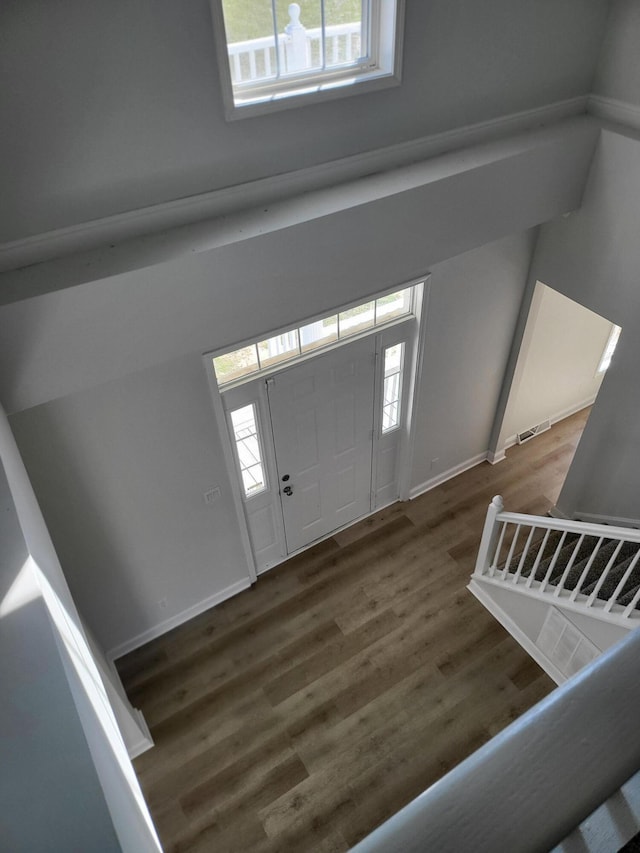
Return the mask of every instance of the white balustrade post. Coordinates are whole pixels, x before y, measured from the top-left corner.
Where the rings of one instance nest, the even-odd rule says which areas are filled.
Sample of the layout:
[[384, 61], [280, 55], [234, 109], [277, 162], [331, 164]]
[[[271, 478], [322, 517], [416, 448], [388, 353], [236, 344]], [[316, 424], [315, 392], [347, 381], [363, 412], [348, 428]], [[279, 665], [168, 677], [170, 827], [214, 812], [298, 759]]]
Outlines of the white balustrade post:
[[503, 511], [504, 507], [503, 499], [500, 495], [496, 495], [489, 506], [488, 509], [475, 568], [474, 574], [481, 575], [489, 568], [489, 562], [493, 557], [498, 534], [498, 526], [496, 520], [499, 513]]
[[301, 10], [298, 3], [291, 3], [288, 8], [289, 17], [290, 17], [289, 23], [285, 26], [284, 31], [288, 38], [285, 44], [285, 50], [287, 71], [297, 71], [306, 69], [308, 65], [307, 60], [307, 45], [306, 30], [300, 21], [300, 16]]

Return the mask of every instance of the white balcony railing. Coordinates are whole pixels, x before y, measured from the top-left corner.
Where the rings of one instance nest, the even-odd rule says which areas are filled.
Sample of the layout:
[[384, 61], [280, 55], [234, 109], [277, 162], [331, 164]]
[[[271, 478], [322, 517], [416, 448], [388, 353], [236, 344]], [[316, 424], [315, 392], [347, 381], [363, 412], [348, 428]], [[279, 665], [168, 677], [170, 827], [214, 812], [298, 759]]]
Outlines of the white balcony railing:
[[321, 70], [355, 62], [361, 57], [361, 23], [357, 21], [325, 27], [324, 46], [321, 27], [306, 29], [290, 6], [291, 20], [277, 38], [271, 36], [228, 44], [232, 85], [264, 81], [302, 70]]

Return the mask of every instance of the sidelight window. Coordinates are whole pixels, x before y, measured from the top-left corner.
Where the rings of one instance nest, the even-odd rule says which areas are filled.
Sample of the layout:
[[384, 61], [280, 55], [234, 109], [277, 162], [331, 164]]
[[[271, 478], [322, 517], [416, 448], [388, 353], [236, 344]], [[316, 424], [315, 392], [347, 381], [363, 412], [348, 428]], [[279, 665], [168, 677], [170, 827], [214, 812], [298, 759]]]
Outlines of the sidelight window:
[[399, 343], [384, 349], [384, 374], [383, 397], [382, 426], [382, 434], [387, 433], [397, 428], [400, 424], [403, 368], [404, 364], [404, 343]]
[[230, 412], [232, 431], [245, 499], [266, 490], [266, 481], [261, 444], [258, 427], [255, 404], [249, 404]]

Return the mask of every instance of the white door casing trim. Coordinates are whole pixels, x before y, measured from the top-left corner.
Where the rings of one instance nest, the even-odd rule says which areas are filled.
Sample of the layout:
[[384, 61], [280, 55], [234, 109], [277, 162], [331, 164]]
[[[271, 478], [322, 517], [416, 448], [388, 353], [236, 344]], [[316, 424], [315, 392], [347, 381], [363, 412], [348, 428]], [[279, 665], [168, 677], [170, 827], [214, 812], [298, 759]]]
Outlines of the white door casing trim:
[[[377, 339], [376, 352], [380, 350], [380, 339], [385, 332], [398, 326], [413, 324], [414, 329], [413, 340], [409, 339], [411, 357], [404, 367], [407, 374], [404, 385], [406, 390], [402, 432], [398, 462], [398, 492], [400, 501], [410, 499], [410, 483], [415, 441], [415, 416], [419, 386], [422, 374], [427, 311], [431, 284], [431, 272], [425, 275], [383, 291], [390, 292], [407, 287], [414, 287], [413, 316], [399, 318], [385, 327], [374, 328], [337, 343], [328, 349], [345, 347], [364, 337], [375, 335]], [[240, 530], [244, 554], [247, 560], [250, 582], [254, 583], [260, 573], [272, 568], [294, 555], [329, 537], [343, 528], [339, 528], [300, 549], [285, 553], [282, 559], [262, 569], [258, 569], [252, 547], [231, 437], [229, 433], [223, 397], [224, 392], [218, 386], [213, 367], [213, 359], [229, 351], [229, 347], [204, 353], [202, 359], [211, 393], [212, 405], [231, 486], [233, 502]], [[272, 426], [262, 420], [262, 439], [266, 448], [265, 459], [271, 480], [275, 474]], [[372, 452], [372, 471], [375, 466], [379, 430], [375, 427]], [[247, 380], [266, 387], [267, 376], [262, 374]], [[382, 359], [377, 357], [375, 381], [377, 390]], [[301, 361], [323, 355], [326, 349], [303, 357]], [[354, 522], [360, 521], [383, 507], [372, 509]], [[284, 536], [284, 521], [280, 529]], [[244, 342], [239, 342], [236, 346], [241, 347]], [[271, 374], [280, 372], [275, 368]], [[381, 294], [372, 294], [372, 299]], [[371, 489], [373, 493], [374, 484], [372, 480]]]

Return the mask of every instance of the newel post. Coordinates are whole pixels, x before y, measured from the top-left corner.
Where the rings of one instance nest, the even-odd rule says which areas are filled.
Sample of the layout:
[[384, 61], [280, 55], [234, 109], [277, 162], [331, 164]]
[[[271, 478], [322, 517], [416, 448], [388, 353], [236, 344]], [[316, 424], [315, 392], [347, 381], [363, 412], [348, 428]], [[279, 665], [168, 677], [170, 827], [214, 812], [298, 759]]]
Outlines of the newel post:
[[298, 3], [291, 3], [288, 7], [288, 11], [290, 19], [288, 24], [285, 26], [284, 31], [288, 38], [285, 43], [285, 50], [287, 71], [296, 71], [306, 69], [308, 65], [307, 60], [307, 46], [306, 29], [300, 21], [301, 10]]
[[488, 509], [484, 527], [476, 564], [474, 574], [481, 575], [485, 573], [490, 567], [490, 561], [494, 555], [499, 529], [497, 522], [497, 517], [504, 509], [503, 499], [500, 495], [496, 495], [489, 506]]

